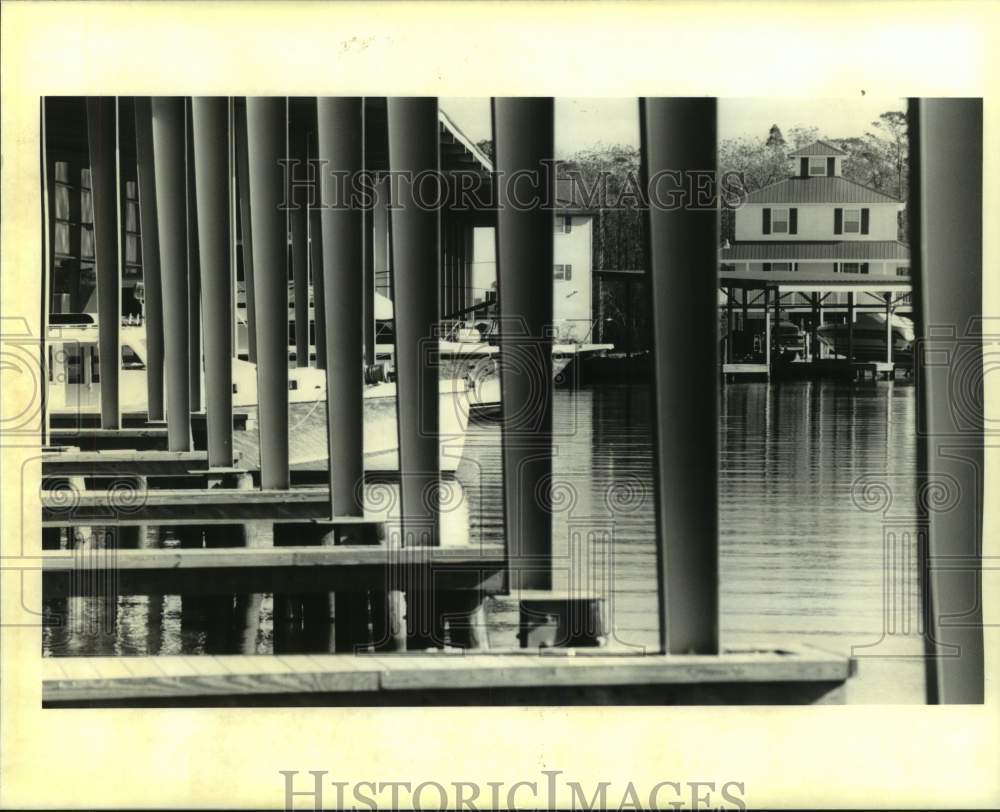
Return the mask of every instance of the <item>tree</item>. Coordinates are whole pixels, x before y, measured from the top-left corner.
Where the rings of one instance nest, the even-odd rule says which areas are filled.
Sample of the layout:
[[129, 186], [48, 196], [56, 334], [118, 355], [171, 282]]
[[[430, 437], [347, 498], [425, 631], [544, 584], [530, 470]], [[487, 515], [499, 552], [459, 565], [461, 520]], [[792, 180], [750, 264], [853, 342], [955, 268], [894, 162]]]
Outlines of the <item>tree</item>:
[[753, 191], [788, 177], [789, 173], [786, 154], [783, 148], [770, 148], [754, 139], [744, 137], [723, 140], [719, 146], [718, 164], [720, 172], [735, 172], [744, 176], [747, 191]]
[[809, 145], [820, 139], [820, 133], [818, 128], [810, 126], [811, 127], [795, 127], [788, 131], [793, 147], [796, 149]]
[[[742, 179], [742, 186], [748, 193], [769, 185], [790, 176], [785, 147], [764, 145], [758, 140], [743, 137], [723, 140], [719, 145], [718, 164], [720, 175], [725, 177], [727, 173], [734, 173]], [[723, 240], [735, 240], [735, 214], [733, 208], [723, 199], [720, 236]]]
[[895, 182], [895, 196], [904, 199], [906, 194], [905, 184], [908, 165], [908, 141], [907, 118], [905, 113], [901, 111], [888, 111], [881, 114], [877, 121], [872, 122], [872, 126], [878, 130], [878, 134], [872, 137], [882, 146], [883, 160], [893, 169]]
[[773, 124], [770, 128], [768, 138], [765, 145], [770, 148], [776, 148], [783, 149], [788, 145], [780, 129], [777, 124]]

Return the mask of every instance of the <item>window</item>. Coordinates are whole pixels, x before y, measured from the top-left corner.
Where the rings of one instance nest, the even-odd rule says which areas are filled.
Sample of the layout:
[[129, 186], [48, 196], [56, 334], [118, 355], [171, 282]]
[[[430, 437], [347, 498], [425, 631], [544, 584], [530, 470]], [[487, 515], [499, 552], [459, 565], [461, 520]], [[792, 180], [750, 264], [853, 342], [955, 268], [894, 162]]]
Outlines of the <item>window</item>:
[[555, 233], [568, 234], [572, 232], [572, 216], [562, 216], [556, 218], [555, 229]]
[[844, 233], [860, 233], [861, 221], [861, 209], [844, 209], [843, 219], [843, 227]]
[[896, 271], [896, 277], [910, 277], [910, 270], [909, 266], [897, 266]]
[[826, 159], [822, 157], [818, 158], [814, 157], [809, 159], [809, 176], [824, 176], [827, 174], [826, 169]]
[[568, 280], [572, 279], [572, 264], [554, 264], [554, 279], [559, 280]]
[[771, 223], [773, 233], [788, 233], [789, 219], [789, 208], [772, 208]]
[[771, 271], [792, 271], [792, 264], [789, 262], [776, 262], [771, 265]]
[[841, 272], [846, 273], [861, 273], [861, 267], [860, 263], [852, 262], [846, 262], [841, 264]]

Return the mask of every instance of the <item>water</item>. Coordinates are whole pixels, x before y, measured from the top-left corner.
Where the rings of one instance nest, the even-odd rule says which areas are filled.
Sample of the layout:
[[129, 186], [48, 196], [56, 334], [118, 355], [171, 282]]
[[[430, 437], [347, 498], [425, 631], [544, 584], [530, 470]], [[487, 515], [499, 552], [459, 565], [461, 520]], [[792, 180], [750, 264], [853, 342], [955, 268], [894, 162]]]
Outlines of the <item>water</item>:
[[[859, 657], [859, 673], [849, 686], [851, 702], [923, 702], [923, 673], [913, 537], [916, 448], [914, 388], [906, 381], [855, 385], [839, 382], [735, 383], [724, 387], [720, 421], [720, 595], [723, 648], [805, 644]], [[554, 517], [555, 587], [584, 587], [605, 596], [613, 632], [611, 647], [655, 650], [657, 636], [652, 437], [648, 388], [602, 387], [575, 391], [557, 390], [555, 400]], [[50, 654], [196, 653], [204, 649], [206, 633], [186, 615], [178, 596], [161, 598], [119, 597], [115, 635], [47, 629], [43, 647]], [[470, 425], [458, 477], [462, 496], [450, 499], [445, 544], [467, 529], [471, 540], [503, 542], [499, 428], [495, 424]], [[509, 601], [498, 601], [490, 612], [495, 641], [512, 645], [516, 613]], [[270, 651], [270, 600], [265, 600], [259, 651]], [[160, 629], [150, 635], [149, 612], [161, 620]]]
[[[723, 648], [804, 644], [858, 657], [859, 672], [849, 688], [850, 702], [924, 702], [922, 643], [916, 633], [919, 614], [913, 525], [916, 453], [914, 388], [905, 381], [862, 386], [838, 382], [795, 382], [778, 384], [738, 383], [723, 388], [720, 424], [720, 623]], [[652, 442], [648, 388], [607, 388], [556, 392], [554, 422], [565, 430], [555, 444], [554, 476], [563, 494], [554, 518], [558, 587], [572, 581], [605, 592], [616, 646], [655, 649], [657, 641]], [[472, 531], [492, 540], [502, 541], [499, 432], [494, 428], [472, 427], [459, 476], [481, 486], [470, 490]], [[611, 535], [612, 543], [591, 542], [589, 566], [581, 566], [580, 546], [566, 559], [573, 538], [588, 533]], [[496, 620], [510, 627], [517, 619], [512, 611], [496, 612]]]

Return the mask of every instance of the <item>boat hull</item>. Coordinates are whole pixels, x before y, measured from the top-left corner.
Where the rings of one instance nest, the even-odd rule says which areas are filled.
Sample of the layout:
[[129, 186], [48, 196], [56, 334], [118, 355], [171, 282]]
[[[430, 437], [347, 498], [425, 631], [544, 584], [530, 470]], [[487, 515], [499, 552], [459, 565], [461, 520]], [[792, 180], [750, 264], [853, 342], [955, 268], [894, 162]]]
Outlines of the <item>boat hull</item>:
[[[101, 406], [95, 333], [91, 331], [70, 338], [55, 336], [50, 339], [53, 363], [47, 394], [47, 408], [52, 414], [97, 415]], [[322, 467], [328, 459], [326, 424], [326, 373], [313, 367], [289, 368], [289, 458], [292, 466]], [[370, 470], [398, 469], [398, 436], [395, 383], [376, 383], [363, 387], [364, 451], [366, 468]], [[441, 379], [439, 383], [439, 425], [442, 471], [454, 471], [459, 463], [474, 395], [465, 379]], [[259, 466], [257, 422], [257, 369], [255, 364], [240, 360], [233, 360], [233, 408], [248, 414], [247, 431], [234, 434], [234, 447], [240, 454], [240, 466], [251, 469]], [[145, 413], [148, 409], [145, 363], [119, 369], [120, 410], [124, 413]], [[142, 337], [123, 331], [136, 358], [145, 362], [144, 343]]]
[[[856, 321], [853, 328], [853, 339], [849, 341], [848, 324], [825, 324], [817, 330], [817, 338], [837, 355], [846, 358], [851, 350], [849, 345], [853, 342], [853, 356], [855, 360], [870, 361], [885, 361], [887, 357], [887, 333], [885, 320], [866, 315]], [[903, 321], [897, 324], [894, 320], [892, 329], [893, 343], [893, 357], [909, 354], [912, 350], [913, 335], [911, 326]]]

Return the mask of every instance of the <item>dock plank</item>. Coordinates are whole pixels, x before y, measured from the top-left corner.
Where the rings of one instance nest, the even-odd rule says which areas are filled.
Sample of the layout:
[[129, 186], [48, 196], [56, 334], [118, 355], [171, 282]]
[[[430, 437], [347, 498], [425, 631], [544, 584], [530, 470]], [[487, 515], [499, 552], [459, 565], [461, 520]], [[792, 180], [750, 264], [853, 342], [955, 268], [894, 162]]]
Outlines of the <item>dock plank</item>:
[[[843, 684], [853, 673], [850, 659], [805, 646], [780, 650], [734, 651], [716, 655], [633, 656], [589, 653], [585, 656], [543, 656], [521, 653], [402, 655], [393, 658], [346, 655], [296, 655], [279, 658], [247, 657], [210, 657], [160, 658], [190, 662], [190, 673], [182, 673], [174, 666], [159, 677], [122, 677], [109, 670], [108, 658], [90, 658], [90, 675], [67, 678], [58, 664], [43, 660], [43, 701], [48, 705], [110, 701], [174, 700], [179, 704], [192, 699], [235, 699], [266, 695], [294, 696], [345, 693], [376, 695], [401, 694], [418, 704], [426, 691], [491, 691], [505, 689], [544, 689], [598, 686], [609, 688], [635, 686], [703, 686], [707, 684], [777, 685], [814, 684], [823, 686]], [[274, 670], [279, 665], [288, 670]]]
[[[315, 520], [328, 518], [330, 513], [328, 488], [317, 487], [286, 490], [177, 489], [165, 489], [138, 491], [88, 491], [75, 494], [68, 500], [65, 492], [41, 490], [43, 527], [63, 527], [89, 523], [113, 526], [162, 523], [174, 525], [233, 524], [251, 520]], [[373, 523], [374, 518], [338, 518], [337, 524], [356, 524]]]
[[424, 586], [428, 589], [474, 589], [492, 593], [503, 589], [506, 563], [502, 545], [393, 548], [382, 545], [348, 545], [256, 548], [162, 549], [133, 549], [109, 551], [107, 555], [79, 557], [56, 552], [40, 556], [45, 598], [104, 594], [113, 583], [119, 594], [222, 594], [286, 591], [317, 592], [385, 587], [390, 571], [397, 582]]
[[145, 476], [168, 475], [183, 475], [195, 470], [208, 468], [207, 451], [178, 452], [157, 450], [145, 451], [122, 449], [102, 451], [67, 451], [42, 453], [42, 472], [44, 476], [72, 475], [87, 476], [118, 475]]

